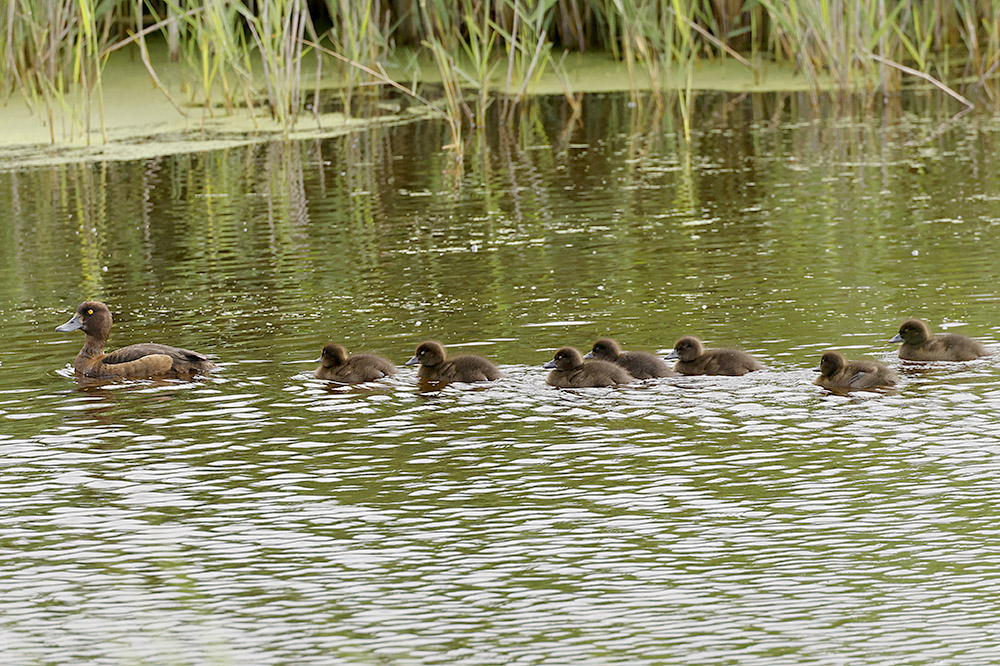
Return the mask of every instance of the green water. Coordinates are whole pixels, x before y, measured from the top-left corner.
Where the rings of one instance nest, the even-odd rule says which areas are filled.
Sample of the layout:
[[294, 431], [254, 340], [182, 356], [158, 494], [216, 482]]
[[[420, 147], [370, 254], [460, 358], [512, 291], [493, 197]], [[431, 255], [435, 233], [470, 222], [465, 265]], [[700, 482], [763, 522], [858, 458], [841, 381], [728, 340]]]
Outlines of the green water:
[[[558, 98], [539, 104], [515, 126], [492, 130], [470, 147], [460, 168], [441, 147], [448, 137], [439, 122], [425, 121], [317, 143], [270, 144], [150, 160], [0, 170], [0, 306], [6, 314], [0, 364], [0, 642], [5, 666], [64, 664], [596, 664], [995, 664], [1000, 610], [1000, 397], [998, 360], [903, 366], [889, 342], [903, 318], [921, 316], [935, 329], [972, 335], [996, 350], [1000, 326], [1000, 120], [981, 116], [950, 117], [945, 100], [916, 96], [882, 115], [813, 112], [806, 96], [705, 96], [699, 99], [690, 146], [648, 105], [632, 108], [626, 96], [589, 96], [578, 124]], [[545, 386], [543, 365], [556, 347], [613, 335], [627, 348], [665, 352], [687, 333], [755, 353], [769, 369], [741, 378], [670, 378], [621, 389], [562, 391]], [[78, 385], [70, 369], [83, 335], [54, 331], [83, 299], [107, 301], [117, 319], [109, 347], [154, 340], [212, 354], [221, 368], [201, 381]], [[488, 387], [419, 391], [412, 367], [383, 383], [343, 389], [312, 379], [313, 361], [329, 339], [403, 363], [425, 337], [493, 358], [508, 377]], [[833, 396], [811, 384], [820, 355], [828, 347], [890, 363], [904, 378], [897, 392]]]

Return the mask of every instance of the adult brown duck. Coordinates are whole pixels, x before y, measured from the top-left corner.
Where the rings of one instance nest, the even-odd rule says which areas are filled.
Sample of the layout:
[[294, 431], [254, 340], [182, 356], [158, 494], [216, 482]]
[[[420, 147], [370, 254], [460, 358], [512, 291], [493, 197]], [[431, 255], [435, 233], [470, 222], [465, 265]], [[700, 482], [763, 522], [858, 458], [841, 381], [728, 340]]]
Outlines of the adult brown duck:
[[80, 305], [71, 319], [63, 325], [56, 327], [57, 331], [66, 332], [81, 329], [86, 335], [85, 344], [74, 360], [74, 369], [78, 375], [89, 378], [141, 378], [164, 377], [168, 378], [189, 377], [196, 373], [209, 370], [216, 367], [205, 355], [185, 349], [154, 343], [143, 343], [127, 346], [106, 354], [104, 350], [113, 322], [111, 312], [105, 304], [97, 301], [87, 301]]

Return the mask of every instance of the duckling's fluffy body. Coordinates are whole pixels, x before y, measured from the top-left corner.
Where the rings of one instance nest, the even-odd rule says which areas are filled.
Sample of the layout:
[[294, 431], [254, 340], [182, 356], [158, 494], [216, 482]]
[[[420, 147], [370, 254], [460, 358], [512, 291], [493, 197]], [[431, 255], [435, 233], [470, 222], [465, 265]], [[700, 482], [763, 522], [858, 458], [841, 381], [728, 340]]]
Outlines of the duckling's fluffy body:
[[891, 386], [898, 382], [898, 377], [894, 371], [884, 364], [874, 361], [863, 360], [849, 361], [838, 351], [826, 351], [821, 358], [820, 369], [820, 376], [813, 382], [819, 386], [832, 390], [843, 390], [870, 389], [880, 387]]
[[74, 369], [77, 374], [89, 378], [113, 378], [188, 377], [198, 372], [209, 370], [216, 367], [205, 355], [185, 349], [154, 343], [144, 343], [127, 346], [106, 354], [104, 350], [113, 322], [112, 314], [105, 304], [95, 301], [81, 303], [73, 316], [66, 324], [56, 327], [57, 331], [66, 332], [81, 329], [86, 335], [85, 344], [74, 360]]
[[612, 339], [598, 339], [594, 344], [591, 351], [582, 358], [587, 359], [594, 359], [614, 363], [622, 367], [633, 377], [637, 379], [645, 379], [674, 376], [677, 374], [659, 357], [651, 353], [642, 351], [634, 351], [622, 352], [617, 342]]
[[898, 355], [900, 359], [919, 361], [966, 361], [991, 354], [982, 344], [967, 336], [956, 334], [942, 334], [932, 335], [926, 323], [918, 319], [912, 319], [902, 322], [897, 335], [889, 341], [902, 343]]
[[684, 336], [675, 343], [673, 351], [666, 357], [670, 359], [679, 359], [674, 367], [675, 371], [684, 375], [717, 375], [740, 376], [750, 372], [763, 369], [764, 365], [748, 353], [739, 350], [724, 348], [706, 350], [700, 340], [692, 336]]
[[563, 388], [576, 388], [603, 387], [629, 383], [635, 379], [623, 368], [617, 364], [601, 360], [585, 360], [578, 350], [572, 347], [564, 347], [556, 351], [553, 360], [545, 364], [545, 368], [554, 368], [549, 374], [546, 381], [551, 386]]
[[483, 357], [472, 355], [462, 355], [449, 360], [443, 346], [438, 342], [430, 340], [421, 343], [416, 349], [415, 355], [407, 361], [406, 365], [420, 364], [417, 377], [432, 382], [466, 382], [493, 381], [504, 375], [495, 364]]
[[319, 366], [314, 373], [316, 378], [350, 384], [368, 382], [395, 375], [397, 371], [396, 366], [386, 359], [373, 354], [357, 354], [348, 356], [346, 349], [342, 345], [335, 343], [329, 343], [323, 348]]

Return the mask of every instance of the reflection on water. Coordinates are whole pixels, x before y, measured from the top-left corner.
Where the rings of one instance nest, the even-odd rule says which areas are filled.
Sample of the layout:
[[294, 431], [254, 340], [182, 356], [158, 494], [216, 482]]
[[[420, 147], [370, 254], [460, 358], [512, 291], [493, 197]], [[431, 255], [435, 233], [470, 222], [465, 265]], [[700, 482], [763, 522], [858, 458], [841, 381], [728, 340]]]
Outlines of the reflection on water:
[[[703, 97], [693, 144], [680, 143], [669, 122], [619, 97], [593, 96], [578, 121], [560, 102], [546, 103], [469, 151], [462, 171], [441, 151], [443, 128], [431, 122], [318, 143], [270, 145], [153, 160], [0, 172], [0, 294], [7, 340], [0, 350], [0, 627], [5, 663], [339, 664], [344, 663], [803, 664], [993, 663], [1000, 592], [995, 506], [1000, 500], [1000, 359], [933, 365], [900, 363], [888, 341], [909, 315], [998, 345], [998, 124], [991, 118], [948, 119], [927, 98], [883, 117], [813, 116], [798, 97]], [[556, 390], [546, 386], [544, 364], [555, 348], [612, 334], [627, 348], [666, 351], [682, 333], [754, 352], [770, 369], [740, 378], [676, 377], [617, 389]], [[51, 331], [86, 297], [111, 303], [116, 321], [109, 347], [153, 340], [214, 353], [221, 368], [200, 380], [78, 385], [67, 370], [83, 339]], [[343, 388], [310, 378], [327, 340], [404, 362], [425, 337], [498, 361], [507, 377], [493, 384], [421, 390], [412, 367], [383, 382]], [[898, 391], [835, 396], [812, 385], [819, 356], [827, 347], [886, 361], [903, 376]]]

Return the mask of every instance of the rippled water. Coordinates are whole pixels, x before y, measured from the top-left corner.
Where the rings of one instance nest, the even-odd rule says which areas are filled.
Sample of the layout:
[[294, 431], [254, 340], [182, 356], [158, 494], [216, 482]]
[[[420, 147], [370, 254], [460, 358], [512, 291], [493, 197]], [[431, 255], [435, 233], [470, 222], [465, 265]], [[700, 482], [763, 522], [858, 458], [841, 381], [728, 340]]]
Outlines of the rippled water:
[[[445, 134], [435, 123], [418, 123], [322, 143], [260, 146], [155, 160], [0, 171], [0, 302], [6, 314], [0, 369], [0, 640], [4, 665], [87, 664], [987, 664], [996, 662], [1000, 608], [1000, 358], [933, 366], [900, 364], [888, 339], [909, 315], [1000, 347], [999, 122], [994, 118], [948, 119], [928, 99], [878, 118], [815, 114], [798, 98], [704, 97], [692, 145], [680, 142], [669, 123], [624, 98], [592, 96], [578, 126], [556, 100], [470, 150], [462, 170], [440, 150]], [[665, 351], [685, 332], [757, 353], [770, 369], [741, 378], [669, 378], [628, 388], [564, 391], [548, 388], [541, 366], [562, 343], [587, 348], [597, 336], [614, 335], [628, 348]], [[110, 347], [153, 339], [217, 355], [221, 370], [193, 383], [139, 381], [81, 387], [68, 370], [83, 336], [53, 332], [86, 297], [107, 301], [117, 317]], [[391, 381], [349, 389], [311, 379], [313, 360], [328, 339], [403, 362], [425, 336], [495, 359], [509, 376], [490, 386], [420, 391], [409, 367]], [[834, 396], [812, 385], [820, 353], [830, 347], [890, 362], [905, 378], [898, 391]]]

